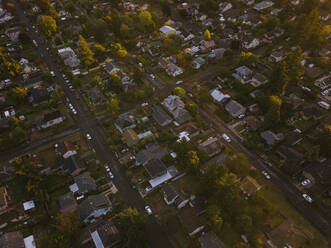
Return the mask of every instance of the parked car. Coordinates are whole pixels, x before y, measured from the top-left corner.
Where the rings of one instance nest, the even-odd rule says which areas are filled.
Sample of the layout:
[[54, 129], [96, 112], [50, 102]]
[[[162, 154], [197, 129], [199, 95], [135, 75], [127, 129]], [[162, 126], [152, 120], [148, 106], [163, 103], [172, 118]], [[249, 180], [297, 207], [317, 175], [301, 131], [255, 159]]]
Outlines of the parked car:
[[91, 140], [92, 138], [90, 134], [88, 133], [87, 132], [86, 136], [88, 140]]
[[54, 77], [56, 76], [54, 72], [55, 71], [50, 71], [51, 76]]
[[302, 194], [302, 196], [307, 202], [312, 203], [313, 201], [311, 197], [307, 194], [303, 193], [305, 194]]
[[111, 179], [114, 179], [114, 176], [110, 170], [108, 173], [108, 174]]
[[302, 181], [301, 184], [302, 186], [306, 186], [310, 184], [312, 182], [308, 179], [306, 179]]
[[176, 85], [182, 84], [183, 82], [184, 81], [180, 80], [176, 82]]
[[223, 133], [222, 136], [222, 137], [226, 142], [230, 143], [231, 141], [231, 140], [229, 136], [227, 134]]
[[148, 215], [151, 215], [152, 214], [152, 210], [151, 210], [150, 206], [145, 206], [145, 209]]
[[271, 179], [270, 175], [265, 171], [264, 170], [261, 172], [265, 177], [265, 178], [269, 180], [270, 179]]

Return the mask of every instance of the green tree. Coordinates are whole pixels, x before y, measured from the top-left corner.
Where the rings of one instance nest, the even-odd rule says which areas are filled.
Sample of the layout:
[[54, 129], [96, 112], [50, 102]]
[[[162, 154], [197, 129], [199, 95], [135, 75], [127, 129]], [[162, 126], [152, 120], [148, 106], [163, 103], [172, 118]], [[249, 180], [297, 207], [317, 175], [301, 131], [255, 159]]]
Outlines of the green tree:
[[96, 41], [100, 42], [104, 42], [106, 37], [106, 35], [108, 30], [107, 25], [104, 20], [100, 18], [100, 19], [97, 20], [96, 25], [94, 29], [95, 33], [95, 37]]
[[211, 103], [213, 100], [213, 99], [210, 94], [208, 88], [204, 87], [201, 87], [199, 93], [199, 102], [203, 104], [207, 103]]
[[108, 83], [108, 87], [111, 91], [117, 93], [115, 94], [120, 94], [123, 90], [123, 88], [122, 84], [121, 79], [118, 74], [114, 73], [111, 73], [109, 76], [109, 80], [110, 82]]
[[250, 231], [253, 226], [253, 222], [251, 217], [245, 214], [243, 214], [239, 216], [235, 219], [235, 225], [237, 230], [241, 233], [246, 234]]
[[254, 54], [250, 52], [241, 52], [241, 54], [239, 58], [238, 62], [240, 65], [244, 65], [249, 66], [253, 64], [258, 62], [259, 60], [259, 58]]
[[192, 169], [197, 170], [200, 163], [200, 160], [196, 151], [189, 151], [187, 155], [188, 157], [188, 164], [189, 168], [194, 168]]
[[213, 204], [209, 206], [208, 207], [206, 213], [206, 217], [208, 225], [209, 225], [214, 228], [215, 228], [219, 231], [223, 225], [224, 220], [223, 219], [221, 215], [221, 211], [220, 211], [219, 207]]
[[71, 212], [63, 213], [59, 213], [56, 217], [56, 229], [63, 234], [68, 235], [72, 237], [74, 237], [74, 235], [78, 233], [82, 226], [82, 223], [75, 211], [69, 211]]
[[183, 98], [185, 96], [186, 92], [183, 88], [179, 87], [175, 87], [177, 88], [174, 88], [174, 94], [180, 97], [181, 98]]
[[57, 31], [57, 27], [56, 20], [51, 16], [41, 16], [39, 24], [41, 29], [44, 34], [49, 37], [53, 36], [56, 32]]
[[84, 64], [88, 66], [94, 63], [94, 54], [91, 50], [89, 45], [86, 41], [82, 35], [79, 36], [79, 37], [80, 55], [82, 59]]
[[199, 110], [198, 105], [192, 102], [191, 102], [187, 104], [186, 103], [186, 108], [190, 113], [192, 116], [197, 116]]
[[108, 99], [107, 103], [107, 107], [109, 114], [110, 112], [111, 117], [115, 117], [119, 112], [120, 108], [120, 104], [119, 101], [116, 97], [112, 97]]
[[4, 48], [0, 47], [0, 65], [1, 63], [0, 70], [0, 76], [6, 77], [9, 76], [13, 77], [20, 73], [21, 69], [21, 66], [16, 61], [9, 58], [3, 53], [3, 49]]
[[125, 58], [123, 57], [127, 56], [127, 50], [119, 43], [112, 43], [110, 47], [111, 51], [113, 54], [114, 55], [120, 58]]
[[147, 240], [146, 221], [146, 217], [140, 214], [136, 209], [129, 208], [114, 216], [114, 223], [120, 232], [122, 242], [121, 247], [126, 248], [143, 248], [147, 247]]
[[205, 38], [203, 39], [207, 41], [211, 40], [211, 35], [209, 30], [207, 29], [206, 29], [203, 36]]
[[152, 18], [152, 16], [150, 12], [146, 11], [143, 11], [139, 14], [138, 19], [138, 29], [142, 32], [146, 32], [150, 33], [154, 31], [156, 26]]
[[104, 55], [106, 51], [106, 50], [101, 44], [97, 43], [93, 45], [93, 47], [96, 55], [99, 56]]
[[270, 128], [274, 127], [278, 125], [280, 121], [280, 113], [282, 102], [282, 101], [279, 97], [275, 96], [270, 96], [269, 101], [269, 109], [265, 116], [264, 124], [266, 128]]
[[293, 85], [295, 85], [301, 81], [301, 78], [304, 73], [304, 67], [301, 62], [303, 58], [301, 48], [298, 46], [295, 50], [291, 52], [287, 55], [286, 62], [288, 70], [289, 83]]

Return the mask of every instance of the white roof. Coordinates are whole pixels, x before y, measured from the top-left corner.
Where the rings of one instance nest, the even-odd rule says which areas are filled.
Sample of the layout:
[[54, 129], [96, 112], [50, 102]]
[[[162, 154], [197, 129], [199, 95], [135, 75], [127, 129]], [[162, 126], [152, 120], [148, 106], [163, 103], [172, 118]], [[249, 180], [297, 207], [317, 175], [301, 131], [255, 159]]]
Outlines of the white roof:
[[70, 191], [74, 192], [72, 193], [78, 192], [78, 187], [76, 183], [73, 184], [69, 186]]
[[35, 236], [31, 235], [25, 238], [24, 239], [25, 248], [36, 248], [35, 239], [34, 241], [34, 237]]
[[155, 178], [151, 180], [149, 180], [149, 182], [152, 187], [153, 188], [154, 188], [159, 185], [171, 179], [172, 177], [172, 175], [167, 171], [168, 172], [164, 175], [163, 175], [160, 177]]
[[137, 135], [139, 139], [142, 139], [153, 134], [151, 131], [146, 131], [148, 132], [141, 133]]
[[91, 233], [91, 236], [96, 247], [97, 248], [104, 248], [103, 242], [102, 241], [97, 231], [95, 231]]
[[177, 31], [173, 28], [169, 26], [166, 25], [164, 26], [159, 29], [163, 34], [167, 34], [171, 32], [175, 32]]
[[210, 94], [213, 98], [215, 100], [218, 102], [222, 102], [223, 100], [231, 98], [230, 95], [226, 94], [224, 94], [220, 91], [218, 89], [214, 89]]
[[26, 202], [23, 203], [24, 210], [26, 211], [30, 209], [35, 208], [35, 205], [33, 200]]

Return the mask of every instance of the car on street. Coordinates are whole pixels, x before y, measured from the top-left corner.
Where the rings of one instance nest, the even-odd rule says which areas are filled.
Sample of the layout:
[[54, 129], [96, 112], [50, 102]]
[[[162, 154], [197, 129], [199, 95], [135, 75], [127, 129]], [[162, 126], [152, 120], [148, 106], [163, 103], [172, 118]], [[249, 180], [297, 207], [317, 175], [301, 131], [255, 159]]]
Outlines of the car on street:
[[54, 77], [55, 77], [55, 75], [54, 71], [50, 71], [51, 76]]
[[154, 74], [150, 74], [150, 76], [154, 81], [155, 79], [155, 75]]
[[306, 186], [310, 184], [312, 182], [308, 179], [306, 179], [302, 181], [301, 184], [302, 186]]
[[77, 115], [77, 111], [74, 109], [72, 109], [73, 114], [76, 115]]
[[270, 175], [265, 171], [264, 170], [261, 172], [265, 177], [265, 178], [269, 180], [270, 179], [271, 179]]
[[230, 143], [231, 141], [231, 140], [229, 136], [227, 134], [223, 133], [222, 136], [222, 137], [226, 142]]
[[148, 215], [151, 215], [152, 213], [151, 207], [149, 206], [145, 206], [145, 209]]
[[88, 133], [87, 132], [86, 136], [88, 140], [91, 140], [92, 138], [90, 134]]
[[312, 198], [307, 194], [306, 193], [302, 194], [302, 196], [307, 202], [312, 203], [313, 202]]
[[182, 84], [183, 82], [184, 81], [180, 80], [176, 82], [176, 85]]
[[113, 174], [110, 170], [108, 173], [108, 174], [111, 179], [114, 179], [114, 175]]

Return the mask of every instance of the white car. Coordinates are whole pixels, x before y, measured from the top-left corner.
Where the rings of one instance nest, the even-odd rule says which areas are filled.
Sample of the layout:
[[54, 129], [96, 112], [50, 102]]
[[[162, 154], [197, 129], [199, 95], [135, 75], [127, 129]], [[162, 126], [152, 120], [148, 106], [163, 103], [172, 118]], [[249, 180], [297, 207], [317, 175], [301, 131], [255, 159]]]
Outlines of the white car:
[[152, 210], [151, 210], [150, 206], [145, 206], [145, 209], [148, 215], [151, 215], [152, 214]]
[[240, 114], [238, 117], [238, 119], [242, 119], [246, 116], [244, 114]]
[[91, 140], [92, 138], [90, 134], [88, 133], [87, 132], [86, 136], [88, 140]]
[[227, 134], [223, 133], [222, 136], [222, 137], [226, 142], [230, 143], [231, 141], [231, 140], [229, 136]]
[[269, 174], [265, 171], [264, 170], [261, 172], [265, 177], [265, 178], [269, 180], [271, 178]]
[[55, 77], [55, 75], [54, 71], [50, 71], [51, 76], [54, 77]]
[[182, 84], [183, 82], [184, 81], [180, 80], [176, 82], [176, 85]]
[[307, 202], [312, 203], [313, 201], [311, 197], [307, 194], [303, 193], [305, 194], [302, 194], [302, 196]]
[[150, 76], [154, 81], [155, 79], [155, 75], [154, 74], [150, 74]]
[[308, 179], [306, 179], [302, 181], [301, 184], [302, 186], [306, 186], [310, 184], [312, 182]]
[[108, 174], [111, 179], [114, 179], [114, 176], [110, 170], [108, 173]]
[[74, 115], [77, 115], [77, 112], [74, 108], [72, 111]]

